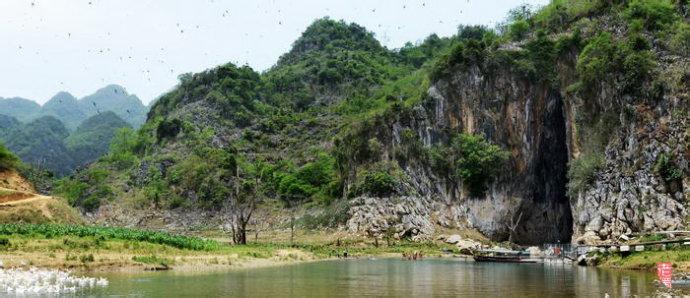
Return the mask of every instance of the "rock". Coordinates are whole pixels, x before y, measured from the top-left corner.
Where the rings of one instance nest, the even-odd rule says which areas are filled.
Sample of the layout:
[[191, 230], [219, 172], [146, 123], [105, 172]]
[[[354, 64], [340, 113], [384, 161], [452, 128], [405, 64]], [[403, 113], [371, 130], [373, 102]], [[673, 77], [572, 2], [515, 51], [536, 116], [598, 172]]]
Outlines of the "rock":
[[543, 251], [538, 247], [534, 246], [532, 246], [526, 249], [528, 250], [525, 250], [531, 254], [529, 255], [534, 257], [537, 256], [541, 256], [543, 255]]
[[585, 258], [587, 266], [597, 266], [600, 260], [600, 258], [598, 254], [590, 254], [592, 255], [587, 255], [586, 260]]
[[585, 245], [594, 245], [599, 243], [601, 239], [595, 231], [586, 231], [585, 234], [575, 240], [576, 244]]
[[455, 244], [459, 242], [464, 239], [459, 235], [455, 234], [450, 236], [445, 240], [446, 243], [451, 244]]
[[475, 251], [481, 248], [481, 243], [474, 241], [470, 239], [461, 239], [456, 243], [456, 247], [462, 251], [465, 252], [470, 251], [468, 252]]

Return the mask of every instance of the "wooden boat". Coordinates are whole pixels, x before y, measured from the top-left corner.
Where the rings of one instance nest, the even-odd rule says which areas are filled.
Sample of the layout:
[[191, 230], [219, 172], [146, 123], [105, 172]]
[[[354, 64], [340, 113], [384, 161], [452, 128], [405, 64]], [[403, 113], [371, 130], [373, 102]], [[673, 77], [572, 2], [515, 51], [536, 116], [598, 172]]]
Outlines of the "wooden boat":
[[536, 263], [538, 260], [530, 258], [530, 255], [519, 251], [499, 250], [485, 250], [477, 252], [472, 256], [476, 262], [494, 262], [517, 263]]

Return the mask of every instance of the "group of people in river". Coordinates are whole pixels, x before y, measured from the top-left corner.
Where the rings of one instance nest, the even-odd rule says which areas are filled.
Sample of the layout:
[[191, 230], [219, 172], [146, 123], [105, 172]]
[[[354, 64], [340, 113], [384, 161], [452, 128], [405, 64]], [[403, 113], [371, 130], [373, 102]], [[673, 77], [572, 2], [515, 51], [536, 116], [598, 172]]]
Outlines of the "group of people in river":
[[423, 259], [423, 253], [419, 251], [415, 251], [411, 253], [405, 252], [402, 253], [402, 255], [403, 259], [410, 260], [419, 260]]

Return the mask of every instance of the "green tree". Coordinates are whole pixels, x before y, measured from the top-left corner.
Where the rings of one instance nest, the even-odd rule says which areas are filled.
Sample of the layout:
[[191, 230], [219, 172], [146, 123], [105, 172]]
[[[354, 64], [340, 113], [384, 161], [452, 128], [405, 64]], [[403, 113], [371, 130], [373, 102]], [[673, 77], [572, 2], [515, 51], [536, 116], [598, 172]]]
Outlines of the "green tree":
[[14, 169], [18, 166], [20, 162], [18, 157], [8, 149], [1, 143], [0, 144], [0, 170], [3, 170]]

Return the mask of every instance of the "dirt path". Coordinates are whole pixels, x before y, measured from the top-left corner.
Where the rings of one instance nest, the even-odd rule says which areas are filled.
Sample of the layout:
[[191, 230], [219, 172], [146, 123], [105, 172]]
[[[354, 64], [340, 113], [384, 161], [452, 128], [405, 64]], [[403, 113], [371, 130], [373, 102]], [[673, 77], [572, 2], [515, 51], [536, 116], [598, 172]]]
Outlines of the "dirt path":
[[11, 205], [22, 204], [31, 202], [43, 199], [50, 199], [51, 197], [41, 195], [33, 193], [21, 191], [14, 190], [0, 187], [0, 205]]
[[18, 221], [29, 222], [42, 222], [46, 221], [51, 222], [65, 222], [72, 223], [80, 221], [78, 215], [59, 199], [52, 197], [29, 192], [18, 191], [0, 187], [0, 222], [14, 222]]

